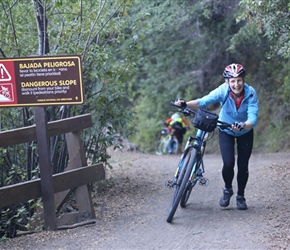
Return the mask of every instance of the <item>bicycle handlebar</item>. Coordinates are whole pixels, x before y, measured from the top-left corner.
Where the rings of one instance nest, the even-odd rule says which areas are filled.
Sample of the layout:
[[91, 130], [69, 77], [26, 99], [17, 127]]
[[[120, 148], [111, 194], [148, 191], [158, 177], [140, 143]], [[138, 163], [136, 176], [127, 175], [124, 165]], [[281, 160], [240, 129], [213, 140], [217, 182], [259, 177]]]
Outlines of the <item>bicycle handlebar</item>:
[[[179, 109], [175, 111], [181, 112], [186, 116], [194, 117], [194, 116], [196, 112], [196, 111], [193, 110], [187, 107], [182, 107], [177, 105], [172, 101], [171, 100], [170, 104], [175, 107]], [[230, 129], [232, 128], [232, 124], [231, 124], [218, 120], [217, 122], [217, 126], [221, 128], [222, 129]]]

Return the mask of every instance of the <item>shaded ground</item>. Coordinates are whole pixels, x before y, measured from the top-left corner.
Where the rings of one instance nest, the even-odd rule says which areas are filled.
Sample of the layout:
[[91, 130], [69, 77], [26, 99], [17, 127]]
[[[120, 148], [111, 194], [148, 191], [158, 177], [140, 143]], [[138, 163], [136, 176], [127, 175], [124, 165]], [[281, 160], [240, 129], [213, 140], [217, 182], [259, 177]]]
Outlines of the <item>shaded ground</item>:
[[222, 193], [223, 183], [221, 177], [221, 160], [219, 155], [211, 154], [205, 156], [206, 176], [209, 180], [209, 186], [203, 187], [198, 185], [194, 188], [187, 207], [183, 209], [178, 209], [171, 224], [166, 222], [166, 215], [173, 191], [165, 187], [165, 181], [172, 178], [179, 158], [178, 156], [165, 156], [149, 155], [138, 153], [117, 151], [113, 153], [112, 163], [113, 169], [108, 169], [108, 177], [113, 179], [105, 185], [94, 199], [97, 221], [95, 225], [81, 227], [73, 229], [54, 232], [43, 232], [19, 237], [0, 244], [0, 249], [107, 249], [227, 249], [290, 249], [290, 181], [290, 155], [285, 153], [263, 154], [253, 154], [250, 163], [250, 176], [246, 192], [246, 198], [249, 209], [245, 211], [236, 210], [234, 195], [229, 206], [226, 210], [219, 207], [218, 201]]

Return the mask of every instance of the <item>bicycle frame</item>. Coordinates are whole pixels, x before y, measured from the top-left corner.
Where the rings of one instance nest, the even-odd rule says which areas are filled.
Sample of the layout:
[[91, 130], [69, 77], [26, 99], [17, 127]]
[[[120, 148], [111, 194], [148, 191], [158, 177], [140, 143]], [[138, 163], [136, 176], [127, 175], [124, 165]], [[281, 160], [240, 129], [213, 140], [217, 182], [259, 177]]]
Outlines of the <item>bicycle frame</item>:
[[[167, 222], [171, 222], [178, 206], [180, 204], [181, 207], [185, 207], [191, 193], [192, 189], [198, 181], [200, 185], [206, 186], [209, 180], [203, 177], [203, 173], [205, 173], [205, 169], [203, 159], [203, 157], [209, 133], [215, 131], [211, 127], [208, 131], [206, 126], [204, 131], [199, 127], [196, 132], [195, 137], [189, 136], [186, 143], [184, 150], [180, 158], [174, 177], [172, 181], [167, 181], [166, 185], [171, 188], [175, 188], [175, 190], [172, 201], [171, 201], [167, 218]], [[172, 103], [171, 105], [175, 106], [182, 110], [181, 112], [187, 116], [194, 117], [196, 112], [190, 109], [177, 106]], [[223, 129], [229, 129], [233, 125], [218, 120], [216, 125]]]
[[[184, 150], [179, 162], [173, 181], [168, 181], [167, 186], [172, 188], [176, 187], [172, 202], [169, 209], [169, 213], [167, 218], [167, 222], [171, 222], [179, 203], [181, 207], [185, 207], [189, 197], [192, 189], [199, 180], [202, 185], [206, 185], [208, 181], [201, 175], [205, 172], [203, 161], [202, 159], [207, 136], [208, 133], [204, 131], [198, 129], [195, 137], [189, 136]], [[200, 172], [198, 172], [200, 168]]]
[[196, 151], [196, 159], [195, 166], [192, 166], [192, 171], [190, 175], [190, 182], [194, 181], [195, 177], [194, 174], [200, 167], [202, 175], [205, 171], [203, 161], [203, 156], [205, 149], [206, 144], [206, 140], [208, 136], [208, 133], [197, 128], [196, 137], [189, 136], [186, 143], [183, 153], [181, 156], [179, 163], [174, 176], [177, 180], [177, 185], [179, 185], [182, 180], [182, 178], [178, 178], [182, 172], [186, 170], [183, 167], [186, 156], [190, 150], [194, 148]]

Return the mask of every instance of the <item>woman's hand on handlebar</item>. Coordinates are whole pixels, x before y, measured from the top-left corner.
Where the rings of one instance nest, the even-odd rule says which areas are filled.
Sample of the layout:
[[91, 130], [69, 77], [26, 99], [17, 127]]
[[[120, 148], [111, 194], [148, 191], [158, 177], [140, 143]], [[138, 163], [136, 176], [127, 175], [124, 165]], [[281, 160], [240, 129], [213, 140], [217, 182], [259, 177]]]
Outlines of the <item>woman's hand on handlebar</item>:
[[195, 111], [192, 110], [187, 107], [186, 102], [182, 99], [178, 99], [173, 102], [172, 100], [170, 103], [173, 107], [174, 106], [179, 109], [178, 111], [183, 113], [183, 115], [187, 116], [191, 116], [195, 114]]
[[179, 98], [180, 99], [175, 100], [174, 104], [178, 106], [181, 106], [182, 108], [186, 108], [187, 105], [185, 101], [184, 100]]
[[245, 123], [243, 122], [234, 122], [236, 123], [232, 124], [232, 130], [234, 130], [236, 132], [243, 130], [245, 126]]

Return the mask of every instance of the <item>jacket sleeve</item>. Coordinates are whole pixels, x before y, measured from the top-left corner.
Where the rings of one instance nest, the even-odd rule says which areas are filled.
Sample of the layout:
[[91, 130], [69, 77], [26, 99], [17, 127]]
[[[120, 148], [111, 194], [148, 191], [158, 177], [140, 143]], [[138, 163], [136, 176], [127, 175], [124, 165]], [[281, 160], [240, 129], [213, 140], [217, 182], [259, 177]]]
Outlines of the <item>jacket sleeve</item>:
[[248, 120], [249, 121], [252, 123], [253, 127], [257, 124], [258, 117], [259, 111], [259, 102], [257, 94], [254, 88], [250, 87], [251, 93], [250, 99], [249, 100], [247, 112]]
[[212, 103], [218, 102], [222, 103], [228, 92], [228, 86], [225, 82], [218, 87], [210, 92], [209, 94], [202, 97], [203, 98], [198, 99], [198, 101], [200, 108], [203, 108], [207, 106]]

